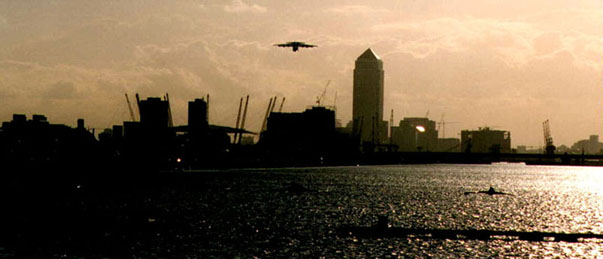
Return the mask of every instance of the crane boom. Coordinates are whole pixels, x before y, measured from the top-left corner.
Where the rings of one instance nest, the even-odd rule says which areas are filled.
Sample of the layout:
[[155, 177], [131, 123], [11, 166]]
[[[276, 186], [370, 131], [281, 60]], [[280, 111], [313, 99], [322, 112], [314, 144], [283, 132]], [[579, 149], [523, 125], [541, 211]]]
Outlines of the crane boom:
[[323, 91], [319, 97], [317, 97], [316, 104], [317, 102], [317, 106], [321, 106], [321, 104], [326, 94], [326, 91], [331, 81], [332, 80], [328, 80], [328, 81]]

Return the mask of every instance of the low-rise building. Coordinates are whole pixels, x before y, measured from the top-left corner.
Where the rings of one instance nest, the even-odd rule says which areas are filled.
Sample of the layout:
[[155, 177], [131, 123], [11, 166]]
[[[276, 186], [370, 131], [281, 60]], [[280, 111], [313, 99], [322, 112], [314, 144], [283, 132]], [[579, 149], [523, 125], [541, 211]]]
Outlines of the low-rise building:
[[463, 152], [484, 153], [511, 153], [511, 139], [509, 131], [499, 130], [493, 130], [488, 127], [484, 127], [477, 130], [465, 130], [461, 131], [461, 148]]

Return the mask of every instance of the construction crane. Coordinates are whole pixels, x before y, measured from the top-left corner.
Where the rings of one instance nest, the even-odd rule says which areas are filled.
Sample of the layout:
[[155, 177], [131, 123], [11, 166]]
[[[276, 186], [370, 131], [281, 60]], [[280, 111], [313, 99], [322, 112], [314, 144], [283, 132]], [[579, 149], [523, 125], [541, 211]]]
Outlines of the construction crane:
[[125, 95], [129, 111], [131, 121], [136, 121], [135, 115], [132, 107], [128, 96], [126, 92]]
[[321, 106], [321, 104], [326, 94], [326, 91], [331, 81], [332, 80], [328, 80], [328, 81], [323, 91], [320, 96], [316, 97], [317, 99], [316, 101], [317, 105], [317, 106]]
[[543, 122], [543, 126], [545, 145], [545, 150], [546, 154], [550, 155], [554, 154], [554, 152], [556, 148], [553, 143], [553, 141], [550, 130], [549, 120], [547, 118], [547, 120]]
[[445, 138], [445, 125], [448, 124], [459, 123], [457, 122], [448, 122], [444, 121], [444, 114], [443, 112], [440, 120], [437, 124], [437, 129], [436, 129], [439, 133], [441, 129], [442, 134], [442, 138]]
[[442, 113], [440, 120], [441, 121], [436, 124], [438, 124], [436, 130], [439, 132], [441, 128], [441, 127], [444, 123], [444, 117], [445, 113]]

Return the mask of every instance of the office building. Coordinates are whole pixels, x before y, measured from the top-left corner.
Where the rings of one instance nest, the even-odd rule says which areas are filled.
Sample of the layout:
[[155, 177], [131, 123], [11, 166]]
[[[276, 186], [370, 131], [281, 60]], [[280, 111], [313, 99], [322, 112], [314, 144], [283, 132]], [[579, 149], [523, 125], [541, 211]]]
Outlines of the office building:
[[368, 142], [374, 144], [382, 144], [387, 138], [386, 134], [387, 130], [387, 122], [383, 121], [384, 80], [383, 62], [379, 56], [378, 56], [369, 48], [361, 55], [356, 59], [353, 80], [353, 134], [359, 137], [361, 143]]
[[304, 151], [318, 151], [323, 150], [331, 146], [335, 133], [335, 111], [323, 107], [313, 107], [301, 113], [286, 113], [274, 112], [270, 114], [267, 123], [267, 130], [262, 134], [261, 142], [271, 149], [274, 150], [299, 152]]
[[408, 152], [425, 151], [436, 151], [438, 148], [438, 132], [436, 128], [436, 122], [427, 118], [407, 117], [400, 121], [398, 127], [392, 127], [392, 144], [397, 146], [398, 151]]

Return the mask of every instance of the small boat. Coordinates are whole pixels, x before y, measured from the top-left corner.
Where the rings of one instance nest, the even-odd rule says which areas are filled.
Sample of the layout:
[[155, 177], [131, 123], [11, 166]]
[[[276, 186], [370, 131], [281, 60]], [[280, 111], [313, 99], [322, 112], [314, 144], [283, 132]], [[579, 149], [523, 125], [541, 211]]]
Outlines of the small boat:
[[493, 187], [490, 187], [487, 191], [483, 191], [469, 192], [465, 192], [464, 195], [473, 194], [480, 194], [497, 195], [511, 195], [511, 196], [513, 195], [508, 193], [496, 191]]

